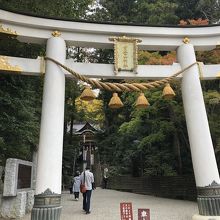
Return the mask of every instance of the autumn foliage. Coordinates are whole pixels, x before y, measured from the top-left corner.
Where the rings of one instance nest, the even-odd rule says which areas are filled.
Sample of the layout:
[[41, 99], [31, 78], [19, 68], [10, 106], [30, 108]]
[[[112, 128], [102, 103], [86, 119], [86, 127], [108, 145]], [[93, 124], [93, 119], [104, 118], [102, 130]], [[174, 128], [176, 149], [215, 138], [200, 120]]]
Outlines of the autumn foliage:
[[200, 19], [194, 19], [180, 20], [179, 23], [180, 26], [192, 25], [197, 26], [207, 25], [209, 24], [209, 20], [208, 19], [204, 19], [198, 18]]
[[170, 65], [176, 62], [176, 53], [174, 51], [170, 52], [163, 56], [158, 52], [157, 52], [139, 51], [138, 57], [139, 61], [139, 64], [144, 65], [148, 65], [146, 64], [153, 65]]

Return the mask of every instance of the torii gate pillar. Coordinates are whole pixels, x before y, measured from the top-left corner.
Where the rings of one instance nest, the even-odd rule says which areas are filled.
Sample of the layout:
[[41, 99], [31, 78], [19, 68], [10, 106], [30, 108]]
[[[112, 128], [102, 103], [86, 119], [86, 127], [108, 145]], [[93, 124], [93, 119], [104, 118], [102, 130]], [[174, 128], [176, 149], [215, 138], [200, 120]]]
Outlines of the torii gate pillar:
[[[220, 180], [216, 160], [209, 128], [207, 116], [200, 82], [199, 75], [198, 66], [193, 66], [183, 74], [182, 83], [182, 92], [184, 108], [191, 151], [193, 165], [198, 195], [198, 199], [199, 215], [196, 215], [192, 218], [195, 220], [206, 220], [211, 219], [220, 220]], [[183, 68], [197, 61], [196, 60], [194, 49], [192, 44], [182, 44], [177, 50], [177, 58], [182, 68]]]
[[[38, 155], [36, 189], [36, 193], [34, 201], [34, 206], [31, 218], [33, 220], [40, 220], [44, 219], [51, 220], [58, 220], [60, 217], [62, 207], [61, 206], [61, 193], [62, 171], [62, 161], [63, 139], [64, 103], [65, 97], [65, 76], [60, 67], [50, 61], [46, 61], [46, 70], [43, 94], [43, 99], [41, 121], [40, 137]], [[66, 57], [66, 45], [64, 40], [60, 37], [55, 35], [55, 37], [48, 39], [47, 44], [46, 55], [55, 59], [64, 64]]]

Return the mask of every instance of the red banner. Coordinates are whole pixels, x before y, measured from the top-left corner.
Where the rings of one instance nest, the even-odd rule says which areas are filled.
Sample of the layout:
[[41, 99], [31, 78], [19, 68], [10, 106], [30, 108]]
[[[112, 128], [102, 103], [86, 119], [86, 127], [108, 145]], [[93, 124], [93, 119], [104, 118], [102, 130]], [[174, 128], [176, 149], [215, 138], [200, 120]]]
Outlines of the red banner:
[[120, 203], [121, 219], [122, 220], [133, 220], [132, 205], [132, 203]]
[[138, 209], [138, 220], [150, 220], [150, 209]]

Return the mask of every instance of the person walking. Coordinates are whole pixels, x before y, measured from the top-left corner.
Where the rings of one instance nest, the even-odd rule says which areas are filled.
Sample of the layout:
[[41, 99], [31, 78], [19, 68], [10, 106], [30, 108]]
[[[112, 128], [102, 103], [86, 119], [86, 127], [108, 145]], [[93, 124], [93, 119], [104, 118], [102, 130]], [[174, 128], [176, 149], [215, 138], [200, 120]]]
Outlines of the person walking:
[[103, 188], [106, 189], [107, 188], [108, 176], [108, 168], [106, 168], [108, 167], [104, 168], [103, 175]]
[[74, 178], [73, 179], [73, 188], [72, 186], [73, 190], [75, 199], [77, 202], [79, 199], [80, 185], [81, 181], [80, 176], [80, 172], [78, 171], [76, 171], [76, 174]]
[[90, 203], [92, 192], [92, 191], [94, 188], [94, 176], [92, 172], [90, 172], [90, 168], [88, 167], [87, 166], [85, 171], [81, 173], [80, 180], [81, 180], [81, 184], [85, 184], [86, 190], [85, 194], [84, 192], [83, 195], [83, 210], [87, 213], [85, 214], [90, 214]]

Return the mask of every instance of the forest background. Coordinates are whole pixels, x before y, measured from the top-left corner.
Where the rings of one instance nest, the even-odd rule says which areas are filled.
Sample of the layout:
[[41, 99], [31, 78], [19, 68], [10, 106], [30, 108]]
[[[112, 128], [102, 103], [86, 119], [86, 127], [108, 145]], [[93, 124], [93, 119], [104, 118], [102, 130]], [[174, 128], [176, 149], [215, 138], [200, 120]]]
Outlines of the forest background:
[[[73, 80], [66, 79], [64, 137], [63, 166], [63, 175], [73, 175], [75, 163], [80, 151], [79, 141], [73, 134], [73, 124], [87, 121], [100, 127], [102, 131], [96, 137], [101, 164], [109, 167], [112, 174], [130, 174], [134, 176], [151, 175], [184, 175], [193, 173], [191, 158], [180, 87], [180, 83], [176, 82], [171, 85], [175, 88], [176, 96], [172, 101], [163, 100], [161, 89], [157, 88], [144, 92], [151, 105], [145, 109], [136, 109], [134, 104], [138, 94], [132, 93], [126, 93], [120, 94], [124, 107], [114, 111], [107, 106], [112, 94], [106, 91], [100, 91], [97, 99], [91, 103], [83, 102], [78, 98], [82, 90], [82, 85]], [[0, 0], [0, 8], [23, 13], [28, 13], [40, 16], [99, 22], [107, 22], [152, 25], [215, 25], [220, 23], [220, 3], [216, 0], [171, 0], [167, 1], [161, 0], [102, 0], [98, 1], [88, 0], [68, 0], [64, 1], [58, 0]], [[10, 157], [31, 160], [33, 153], [37, 151], [39, 136], [43, 83], [44, 77], [36, 77], [6, 74], [0, 73], [0, 165], [4, 167], [6, 159]], [[220, 84], [218, 79], [211, 81], [201, 81], [211, 133], [218, 165], [220, 164]], [[37, 45], [18, 42], [16, 39], [6, 38], [0, 40], [0, 55], [33, 58], [45, 55], [45, 45]], [[67, 47], [67, 57], [72, 58], [77, 62], [113, 63], [113, 50], [93, 49], [74, 47]], [[138, 51], [139, 64], [171, 64], [176, 61], [175, 51]], [[220, 50], [216, 49], [212, 51], [196, 52], [197, 60], [206, 64], [220, 64]]]

